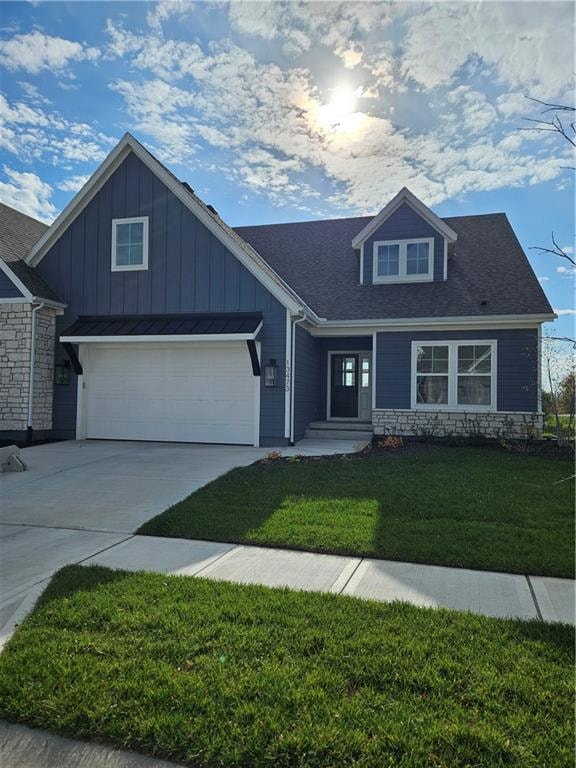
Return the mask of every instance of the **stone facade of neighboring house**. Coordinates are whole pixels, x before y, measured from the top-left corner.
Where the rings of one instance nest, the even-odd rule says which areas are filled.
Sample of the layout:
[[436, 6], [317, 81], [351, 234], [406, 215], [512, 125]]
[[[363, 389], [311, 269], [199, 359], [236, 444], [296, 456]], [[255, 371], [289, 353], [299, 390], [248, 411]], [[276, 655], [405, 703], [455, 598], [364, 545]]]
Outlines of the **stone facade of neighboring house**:
[[[2, 394], [0, 401], [0, 431], [26, 432], [28, 425], [28, 415], [32, 330], [32, 309], [30, 303], [0, 304], [0, 390]], [[57, 310], [52, 307], [44, 307], [36, 311], [36, 329], [32, 421], [31, 426], [36, 431], [47, 431], [52, 429], [52, 415], [54, 367], [55, 319]]]
[[[53, 407], [56, 317], [63, 312], [63, 305], [53, 291], [36, 272], [23, 261], [25, 256], [46, 230], [46, 225], [0, 203], [0, 439], [21, 439], [25, 436], [38, 438], [49, 435], [53, 427]], [[34, 372], [33, 387], [30, 391], [31, 368]], [[32, 342], [34, 346], [33, 360], [31, 354]]]

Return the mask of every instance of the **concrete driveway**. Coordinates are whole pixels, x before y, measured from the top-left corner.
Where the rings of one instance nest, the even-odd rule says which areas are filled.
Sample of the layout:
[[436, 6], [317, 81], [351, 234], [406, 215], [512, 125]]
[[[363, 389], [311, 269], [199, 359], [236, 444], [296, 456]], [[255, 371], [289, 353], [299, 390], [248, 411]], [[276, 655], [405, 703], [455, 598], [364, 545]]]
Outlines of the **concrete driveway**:
[[21, 451], [29, 470], [23, 473], [0, 474], [0, 619], [7, 604], [65, 564], [85, 560], [126, 539], [144, 522], [208, 482], [235, 467], [249, 464], [263, 457], [270, 449], [229, 446], [105, 441], [67, 441], [28, 448]]

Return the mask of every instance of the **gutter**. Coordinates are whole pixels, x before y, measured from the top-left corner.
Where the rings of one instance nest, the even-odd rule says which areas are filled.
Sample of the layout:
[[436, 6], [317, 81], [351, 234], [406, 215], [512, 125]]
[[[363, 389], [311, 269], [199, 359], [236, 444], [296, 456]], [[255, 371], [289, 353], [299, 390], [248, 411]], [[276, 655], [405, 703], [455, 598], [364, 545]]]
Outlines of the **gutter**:
[[291, 381], [290, 404], [290, 419], [289, 442], [289, 446], [294, 446], [294, 406], [295, 384], [295, 337], [296, 325], [302, 323], [308, 318], [303, 306], [301, 309], [301, 316], [297, 317], [291, 321]]
[[44, 301], [33, 307], [32, 311], [31, 334], [30, 350], [29, 379], [28, 404], [27, 429], [27, 442], [32, 442], [33, 430], [32, 421], [33, 423], [33, 404], [34, 384], [35, 364], [36, 342], [36, 313], [46, 305]]

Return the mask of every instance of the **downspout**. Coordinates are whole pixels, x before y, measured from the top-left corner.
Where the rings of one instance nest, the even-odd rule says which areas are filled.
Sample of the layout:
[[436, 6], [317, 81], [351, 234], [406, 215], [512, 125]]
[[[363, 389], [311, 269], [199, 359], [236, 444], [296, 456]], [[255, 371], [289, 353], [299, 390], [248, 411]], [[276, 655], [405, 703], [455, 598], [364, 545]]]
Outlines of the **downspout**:
[[289, 445], [294, 446], [294, 404], [295, 382], [295, 337], [296, 325], [306, 320], [306, 314], [303, 314], [302, 316], [292, 320], [291, 337], [291, 382], [290, 405], [290, 426]]
[[44, 307], [46, 303], [42, 302], [32, 309], [31, 333], [30, 352], [30, 371], [29, 380], [28, 403], [27, 430], [27, 442], [32, 442], [33, 430], [33, 402], [34, 386], [35, 364], [36, 340], [36, 313]]

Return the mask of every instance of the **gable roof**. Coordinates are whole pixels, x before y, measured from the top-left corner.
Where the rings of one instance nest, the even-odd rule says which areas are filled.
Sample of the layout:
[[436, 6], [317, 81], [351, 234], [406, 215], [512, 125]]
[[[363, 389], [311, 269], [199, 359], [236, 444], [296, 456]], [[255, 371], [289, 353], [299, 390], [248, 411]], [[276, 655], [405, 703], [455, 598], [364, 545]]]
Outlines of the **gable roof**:
[[440, 218], [407, 188], [403, 187], [394, 198], [388, 202], [386, 206], [375, 216], [367, 221], [364, 227], [353, 237], [352, 242], [353, 248], [359, 248], [366, 239], [377, 229], [404, 203], [408, 205], [435, 229], [446, 238], [450, 242], [454, 242], [457, 238], [457, 233], [444, 220]]
[[188, 185], [183, 183], [129, 133], [127, 132], [91, 177], [32, 248], [25, 261], [31, 266], [36, 266], [55, 242], [80, 213], [119, 166], [130, 152], [134, 153], [150, 170], [223, 244], [282, 304], [294, 313], [304, 312], [312, 319], [318, 319], [313, 312], [294, 291], [254, 249], [236, 232], [225, 223], [214, 210], [203, 202]]
[[0, 202], [0, 268], [5, 273], [26, 299], [38, 298], [61, 304], [61, 300], [40, 275], [23, 260], [34, 245], [49, 227], [47, 225], [21, 212]]
[[358, 253], [351, 245], [353, 237], [374, 218], [365, 217], [236, 228], [237, 232], [255, 248], [319, 315], [330, 320], [381, 320], [390, 319], [497, 316], [505, 315], [544, 314], [552, 316], [552, 309], [504, 213], [448, 218], [441, 220], [456, 233], [459, 239], [448, 247], [448, 280], [422, 283], [359, 285]]

